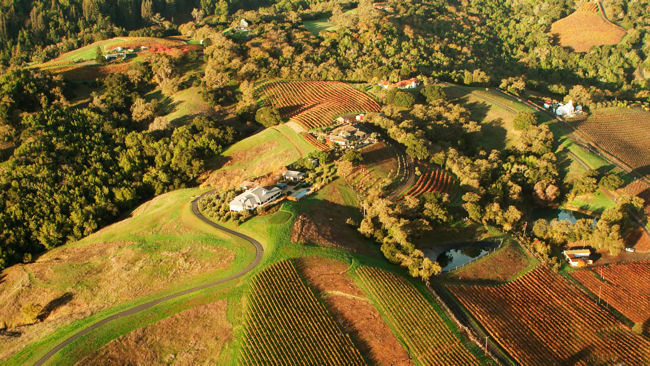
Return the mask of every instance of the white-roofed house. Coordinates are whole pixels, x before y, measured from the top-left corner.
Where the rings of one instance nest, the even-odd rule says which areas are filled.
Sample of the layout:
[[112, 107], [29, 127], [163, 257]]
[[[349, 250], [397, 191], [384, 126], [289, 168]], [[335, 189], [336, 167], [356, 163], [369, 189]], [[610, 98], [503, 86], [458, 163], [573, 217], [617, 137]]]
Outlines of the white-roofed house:
[[243, 212], [241, 211], [251, 210], [271, 202], [278, 198], [282, 195], [282, 190], [277, 187], [256, 187], [258, 188], [249, 189], [233, 199], [230, 203], [230, 211]]

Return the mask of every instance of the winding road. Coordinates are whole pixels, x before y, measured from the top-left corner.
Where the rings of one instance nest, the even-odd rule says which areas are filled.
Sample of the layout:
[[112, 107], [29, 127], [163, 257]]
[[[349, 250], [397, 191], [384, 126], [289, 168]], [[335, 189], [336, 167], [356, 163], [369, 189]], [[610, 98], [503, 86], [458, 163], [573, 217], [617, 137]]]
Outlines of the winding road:
[[66, 339], [50, 350], [34, 364], [38, 366], [42, 365], [58, 352], [65, 347], [81, 337], [98, 328], [114, 320], [139, 313], [151, 308], [163, 302], [200, 291], [207, 288], [228, 282], [239, 278], [247, 274], [260, 264], [264, 253], [262, 245], [256, 240], [248, 236], [217, 224], [211, 221], [200, 212], [198, 206], [198, 201], [204, 196], [213, 191], [209, 191], [202, 194], [191, 202], [191, 207], [193, 214], [199, 218], [200, 220], [217, 229], [239, 238], [246, 240], [255, 248], [256, 254], [254, 259], [247, 267], [236, 273], [228, 277], [171, 294], [161, 298], [136, 306], [127, 309], [103, 319], [74, 334]]

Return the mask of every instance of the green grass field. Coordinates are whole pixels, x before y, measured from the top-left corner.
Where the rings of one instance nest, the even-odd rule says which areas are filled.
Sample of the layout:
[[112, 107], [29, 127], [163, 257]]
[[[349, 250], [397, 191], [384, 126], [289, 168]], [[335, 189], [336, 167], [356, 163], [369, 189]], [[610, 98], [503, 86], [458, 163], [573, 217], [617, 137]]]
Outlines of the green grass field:
[[170, 104], [167, 107], [171, 112], [165, 116], [170, 123], [175, 124], [192, 118], [197, 115], [210, 113], [211, 109], [208, 103], [204, 101], [202, 96], [199, 93], [199, 87], [191, 87], [180, 91], [171, 96]]
[[[202, 191], [197, 189], [186, 189], [160, 196], [144, 204], [134, 211], [131, 217], [108, 227], [78, 242], [55, 249], [42, 256], [36, 263], [28, 265], [22, 269], [14, 267], [4, 272], [8, 277], [1, 285], [3, 296], [14, 295], [13, 301], [20, 304], [45, 299], [64, 291], [72, 292], [74, 300], [68, 311], [91, 311], [90, 314], [59, 318], [51, 322], [46, 321], [23, 330], [23, 339], [14, 340], [21, 343], [30, 338], [30, 346], [15, 354], [7, 364], [29, 364], [62, 339], [92, 323], [124, 309], [180, 290], [216, 280], [237, 272], [254, 258], [254, 251], [247, 242], [229, 236], [203, 223], [191, 213], [189, 206], [191, 198]], [[31, 284], [17, 292], [12, 269], [28, 272]], [[111, 340], [117, 333], [110, 327], [98, 329], [93, 343]], [[68, 347], [63, 359], [70, 360], [82, 357], [84, 348]], [[2, 307], [3, 319], [11, 316], [15, 308]], [[138, 322], [128, 321], [121, 326], [137, 327]], [[159, 305], [174, 307], [174, 303]], [[5, 344], [7, 352], [10, 344]]]
[[98, 41], [72, 51], [65, 53], [54, 59], [41, 64], [32, 65], [42, 69], [49, 69], [73, 64], [81, 62], [94, 60], [96, 56], [96, 50], [99, 46], [105, 54], [109, 49], [112, 49], [121, 45], [126, 45], [134, 43], [141, 43], [144, 45], [156, 44], [169, 45], [181, 45], [185, 43], [178, 40], [172, 40], [160, 38], [146, 37], [117, 37]]
[[481, 143], [484, 148], [493, 149], [502, 149], [510, 146], [520, 133], [514, 129], [513, 122], [515, 115], [520, 111], [535, 112], [533, 109], [519, 102], [513, 98], [493, 89], [481, 88], [447, 84], [444, 89], [447, 94], [448, 98], [467, 107], [471, 112], [471, 119], [483, 124], [484, 138]]
[[305, 156], [316, 149], [297, 133], [286, 125], [282, 124], [269, 128], [236, 143], [227, 149], [215, 166], [218, 170], [213, 171], [207, 181], [211, 185], [218, 187], [235, 187], [247, 180], [259, 177], [278, 171], [284, 167]]

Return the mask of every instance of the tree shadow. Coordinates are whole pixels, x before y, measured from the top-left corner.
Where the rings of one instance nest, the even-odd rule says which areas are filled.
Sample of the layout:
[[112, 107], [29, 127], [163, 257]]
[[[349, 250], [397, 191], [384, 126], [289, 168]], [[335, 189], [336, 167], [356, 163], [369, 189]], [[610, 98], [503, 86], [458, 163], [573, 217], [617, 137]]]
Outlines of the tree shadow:
[[46, 305], [43, 308], [37, 316], [38, 321], [44, 321], [52, 312], [68, 303], [72, 300], [74, 296], [71, 292], [67, 292], [62, 295], [52, 300]]
[[5, 282], [6, 274], [0, 274], [0, 284], [4, 283]]
[[632, 174], [638, 176], [645, 176], [650, 175], [650, 165], [644, 165], [646, 166], [639, 167], [632, 170]]

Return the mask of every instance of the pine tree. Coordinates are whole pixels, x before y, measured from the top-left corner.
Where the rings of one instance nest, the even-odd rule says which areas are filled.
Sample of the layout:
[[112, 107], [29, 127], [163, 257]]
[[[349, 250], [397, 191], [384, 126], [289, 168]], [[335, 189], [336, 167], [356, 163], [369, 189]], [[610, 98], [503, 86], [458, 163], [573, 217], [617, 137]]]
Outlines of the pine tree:
[[101, 64], [105, 63], [106, 59], [104, 56], [104, 55], [100, 46], [97, 46], [96, 51], [95, 59], [96, 63]]

